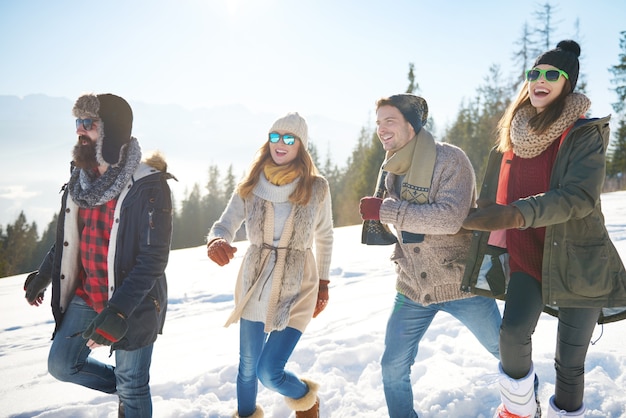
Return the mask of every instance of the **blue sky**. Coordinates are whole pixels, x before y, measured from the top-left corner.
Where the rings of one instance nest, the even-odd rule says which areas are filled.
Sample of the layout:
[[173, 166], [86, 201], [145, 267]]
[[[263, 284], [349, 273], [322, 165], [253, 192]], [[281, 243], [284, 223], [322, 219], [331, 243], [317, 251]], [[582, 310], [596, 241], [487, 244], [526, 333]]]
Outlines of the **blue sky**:
[[[0, 0], [0, 49], [2, 60], [0, 95], [42, 94], [73, 99], [85, 91], [118, 93], [132, 102], [179, 104], [191, 108], [240, 103], [255, 111], [285, 112], [296, 109], [305, 115], [320, 114], [362, 126], [373, 124], [375, 99], [406, 90], [409, 62], [414, 63], [421, 94], [427, 99], [437, 127], [443, 130], [456, 115], [462, 101], [475, 98], [478, 86], [485, 83], [490, 65], [498, 64], [507, 77], [514, 72], [512, 55], [525, 23], [536, 27], [535, 13], [543, 2], [474, 1], [368, 0], [149, 0], [100, 2], [31, 0]], [[554, 45], [563, 38], [576, 38], [582, 45], [582, 71], [586, 76], [594, 116], [612, 113], [610, 103], [615, 101], [608, 68], [618, 62], [620, 31], [626, 30], [626, 6], [622, 0], [600, 0], [593, 2], [578, 0], [554, 1]]]

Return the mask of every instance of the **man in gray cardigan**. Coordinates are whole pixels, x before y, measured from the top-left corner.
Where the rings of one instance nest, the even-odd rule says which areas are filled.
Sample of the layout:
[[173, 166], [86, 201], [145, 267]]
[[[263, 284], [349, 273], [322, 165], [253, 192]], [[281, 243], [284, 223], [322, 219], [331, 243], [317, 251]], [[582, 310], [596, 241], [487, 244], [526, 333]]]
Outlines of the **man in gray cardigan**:
[[397, 275], [395, 303], [387, 325], [382, 366], [384, 390], [390, 418], [418, 418], [414, 409], [410, 372], [417, 355], [419, 343], [437, 313], [442, 310], [459, 319], [494, 357], [499, 358], [499, 332], [501, 316], [495, 300], [462, 292], [460, 286], [471, 238], [470, 234], [461, 232], [462, 223], [473, 204], [476, 195], [474, 171], [465, 153], [459, 148], [449, 144], [435, 142], [432, 136], [424, 127], [428, 114], [427, 103], [423, 98], [410, 94], [398, 94], [377, 101], [377, 133], [386, 154], [380, 173], [386, 173], [386, 194], [384, 198], [368, 197], [361, 198], [360, 210], [363, 220], [377, 220], [394, 226], [399, 238], [391, 258], [395, 265]]

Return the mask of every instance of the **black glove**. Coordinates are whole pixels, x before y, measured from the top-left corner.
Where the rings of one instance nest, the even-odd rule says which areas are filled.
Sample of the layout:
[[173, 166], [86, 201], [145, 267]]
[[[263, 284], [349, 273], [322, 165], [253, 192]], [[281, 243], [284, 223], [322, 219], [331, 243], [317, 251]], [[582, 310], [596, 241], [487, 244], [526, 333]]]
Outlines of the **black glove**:
[[34, 271], [28, 275], [25, 281], [24, 285], [25, 297], [30, 305], [39, 306], [43, 302], [44, 298], [44, 293], [51, 281], [49, 278], [46, 278], [38, 274], [38, 271]]
[[124, 337], [128, 331], [128, 327], [125, 316], [114, 307], [109, 306], [102, 311], [91, 323], [81, 336], [85, 339], [92, 340], [99, 345], [110, 345], [118, 341]]

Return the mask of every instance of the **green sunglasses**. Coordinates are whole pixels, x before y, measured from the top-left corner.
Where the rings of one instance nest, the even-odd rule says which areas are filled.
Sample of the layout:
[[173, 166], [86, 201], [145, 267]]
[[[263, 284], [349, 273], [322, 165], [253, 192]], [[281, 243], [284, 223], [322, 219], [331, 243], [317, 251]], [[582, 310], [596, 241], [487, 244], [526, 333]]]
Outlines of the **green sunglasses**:
[[555, 70], [551, 69], [545, 70], [547, 69], [532, 69], [526, 71], [526, 79], [529, 81], [537, 81], [541, 75], [546, 81], [551, 82], [557, 82], [562, 74], [566, 79], [570, 79], [568, 75], [565, 71], [558, 69]]

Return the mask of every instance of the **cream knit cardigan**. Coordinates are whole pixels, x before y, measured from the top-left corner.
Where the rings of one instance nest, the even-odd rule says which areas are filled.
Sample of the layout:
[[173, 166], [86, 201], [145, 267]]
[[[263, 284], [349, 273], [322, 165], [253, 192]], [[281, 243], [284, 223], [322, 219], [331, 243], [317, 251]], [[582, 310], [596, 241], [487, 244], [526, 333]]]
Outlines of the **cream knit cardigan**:
[[[318, 288], [320, 279], [328, 280], [331, 260], [333, 239], [333, 227], [330, 192], [327, 181], [320, 177], [316, 179], [309, 203], [305, 206], [291, 204], [288, 199], [298, 181], [282, 186], [272, 185], [262, 173], [252, 196], [244, 200], [235, 193], [220, 218], [212, 227], [207, 238], [209, 242], [216, 238], [223, 238], [230, 243], [241, 225], [245, 220], [247, 237], [250, 244], [244, 256], [235, 287], [235, 307], [225, 326], [238, 321], [245, 311], [254, 320], [255, 312], [264, 312], [265, 332], [284, 329], [288, 326], [303, 332], [310, 321], [316, 304]], [[256, 296], [268, 291], [264, 298]], [[285, 205], [291, 206], [291, 210], [285, 210]]]

